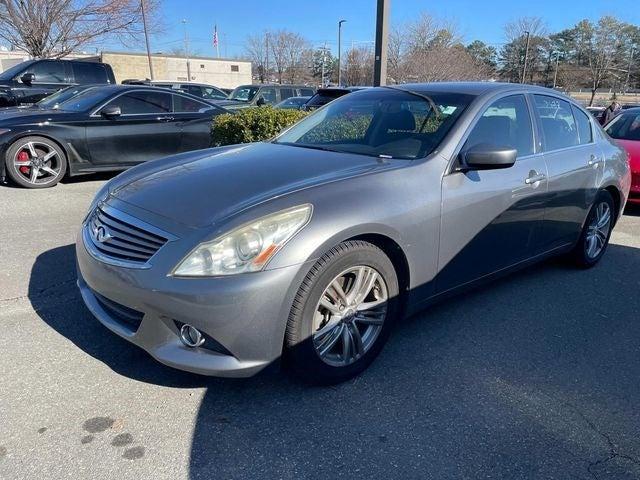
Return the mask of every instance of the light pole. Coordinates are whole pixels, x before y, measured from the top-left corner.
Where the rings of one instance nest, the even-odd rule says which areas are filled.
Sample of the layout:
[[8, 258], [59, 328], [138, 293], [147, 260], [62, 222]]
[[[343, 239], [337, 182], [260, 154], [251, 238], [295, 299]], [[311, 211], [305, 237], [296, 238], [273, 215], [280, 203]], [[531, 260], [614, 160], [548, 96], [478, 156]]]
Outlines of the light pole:
[[556, 62], [554, 75], [553, 88], [555, 89], [557, 85], [557, 80], [559, 61], [559, 52], [556, 52]]
[[347, 21], [343, 19], [338, 22], [338, 86], [342, 86], [341, 79], [341, 32], [342, 24], [346, 22]]
[[377, 0], [376, 38], [375, 41], [374, 76], [374, 86], [386, 85], [388, 44], [388, 26], [389, 8], [390, 0]]
[[526, 73], [528, 58], [529, 47], [530, 39], [530, 32], [526, 30], [526, 42], [525, 53], [523, 69], [521, 83], [525, 83]]
[[630, 73], [633, 60], [633, 58], [635, 51], [635, 47], [632, 47], [631, 49], [628, 66], [626, 80], [625, 79], [624, 92], [622, 93], [626, 93], [629, 85], [630, 77]]
[[187, 28], [187, 21], [188, 20], [184, 19], [182, 21], [184, 29], [184, 45], [186, 58], [187, 74], [187, 81], [191, 81], [190, 61], [189, 48], [189, 40]]
[[145, 38], [147, 54], [150, 74], [150, 80], [154, 80], [154, 75], [150, 47], [148, 32], [147, 27], [145, 9], [144, 4], [144, 0], [140, 0], [141, 11], [142, 15], [143, 25]]

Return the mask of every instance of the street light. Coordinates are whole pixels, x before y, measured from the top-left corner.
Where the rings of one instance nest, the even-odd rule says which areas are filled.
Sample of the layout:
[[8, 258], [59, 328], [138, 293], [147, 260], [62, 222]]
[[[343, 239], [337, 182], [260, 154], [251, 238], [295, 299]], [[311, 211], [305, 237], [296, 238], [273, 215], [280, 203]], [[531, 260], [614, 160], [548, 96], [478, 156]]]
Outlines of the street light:
[[341, 32], [342, 24], [346, 22], [347, 21], [343, 19], [338, 22], [338, 86], [342, 86], [341, 79]]
[[528, 58], [530, 39], [530, 33], [529, 31], [525, 31], [526, 37], [526, 43], [525, 52], [524, 63], [523, 67], [521, 83], [525, 83]]
[[189, 40], [187, 28], [187, 21], [188, 20], [184, 19], [182, 21], [184, 29], [184, 46], [186, 59], [187, 69], [187, 81], [191, 81], [190, 61], [189, 54]]
[[154, 80], [154, 74], [152, 61], [150, 47], [148, 32], [146, 18], [144, 3], [144, 0], [140, 0], [140, 4], [143, 23], [144, 33], [146, 45], [147, 54], [149, 69], [150, 76], [150, 80]]

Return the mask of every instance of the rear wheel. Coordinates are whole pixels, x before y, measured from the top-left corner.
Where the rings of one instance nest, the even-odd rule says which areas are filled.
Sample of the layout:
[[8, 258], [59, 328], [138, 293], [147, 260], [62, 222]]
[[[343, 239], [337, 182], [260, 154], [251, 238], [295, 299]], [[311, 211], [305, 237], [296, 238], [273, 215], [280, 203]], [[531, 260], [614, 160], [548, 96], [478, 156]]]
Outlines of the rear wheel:
[[344, 381], [362, 372], [380, 352], [390, 333], [398, 310], [398, 281], [392, 262], [378, 247], [363, 241], [350, 241], [342, 243], [323, 256], [314, 266], [306, 277], [296, 296], [290, 315], [286, 335], [286, 354], [289, 366], [304, 379], [311, 382], [329, 384]]
[[20, 139], [13, 143], [7, 151], [5, 159], [6, 170], [9, 177], [18, 185], [28, 188], [44, 188], [56, 185], [66, 172], [67, 160], [63, 151], [56, 143], [46, 138], [33, 136]]
[[600, 191], [589, 213], [579, 240], [571, 253], [571, 257], [577, 265], [583, 268], [589, 268], [595, 265], [603, 256], [607, 248], [612, 231], [616, 214], [613, 199], [610, 193], [606, 191]]

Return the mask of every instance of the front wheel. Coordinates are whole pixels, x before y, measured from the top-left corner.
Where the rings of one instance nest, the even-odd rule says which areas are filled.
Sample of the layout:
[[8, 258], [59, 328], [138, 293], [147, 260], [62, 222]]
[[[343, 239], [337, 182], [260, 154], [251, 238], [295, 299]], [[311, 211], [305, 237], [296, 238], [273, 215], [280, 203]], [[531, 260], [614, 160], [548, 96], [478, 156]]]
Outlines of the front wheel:
[[611, 194], [606, 191], [601, 191], [597, 196], [595, 201], [588, 215], [580, 237], [576, 245], [571, 253], [571, 257], [578, 266], [584, 268], [589, 268], [597, 264], [606, 251], [613, 228], [615, 216], [615, 206]]
[[341, 382], [353, 377], [366, 369], [379, 353], [387, 340], [398, 311], [398, 280], [393, 264], [383, 251], [374, 245], [361, 241], [349, 241], [340, 244], [329, 251], [315, 264], [305, 278], [295, 298], [288, 321], [285, 343], [287, 363], [303, 378], [314, 383], [329, 384]]
[[8, 148], [5, 159], [6, 170], [9, 177], [17, 184], [23, 187], [34, 189], [55, 186], [65, 174], [67, 165], [66, 157], [62, 149], [54, 142], [47, 138], [33, 136], [19, 139]]

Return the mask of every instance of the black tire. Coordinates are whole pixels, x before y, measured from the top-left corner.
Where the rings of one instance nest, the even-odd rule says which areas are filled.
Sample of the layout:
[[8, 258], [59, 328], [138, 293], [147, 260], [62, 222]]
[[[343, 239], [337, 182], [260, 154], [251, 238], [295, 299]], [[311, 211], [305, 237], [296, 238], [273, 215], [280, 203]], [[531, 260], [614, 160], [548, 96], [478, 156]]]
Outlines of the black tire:
[[[374, 245], [363, 241], [348, 241], [337, 245], [319, 259], [306, 276], [294, 300], [288, 321], [285, 337], [285, 364], [304, 381], [319, 384], [335, 384], [349, 379], [364, 371], [381, 351], [389, 336], [399, 311], [399, 289], [397, 276], [393, 264], [383, 251]], [[334, 278], [354, 266], [364, 266], [374, 269], [384, 281], [387, 295], [386, 314], [380, 329], [370, 342], [368, 349], [350, 364], [341, 366], [331, 365], [322, 359], [315, 346], [312, 336], [314, 318], [321, 297]], [[355, 325], [361, 325], [358, 320], [352, 319], [350, 329]], [[362, 338], [366, 337], [368, 326], [364, 326], [365, 332]], [[341, 319], [338, 323], [349, 323]]]
[[[16, 184], [22, 187], [33, 189], [47, 188], [54, 186], [63, 178], [66, 173], [67, 167], [67, 159], [65, 154], [60, 146], [48, 138], [35, 136], [21, 138], [13, 143], [7, 150], [5, 157], [5, 162], [6, 172], [9, 178]], [[55, 152], [55, 156], [42, 164], [43, 166], [58, 173], [55, 175], [42, 171], [36, 176], [35, 183], [30, 180], [31, 176], [30, 174], [32, 167], [16, 165], [16, 156], [23, 151], [26, 153], [29, 149], [24, 146], [30, 143], [33, 144], [39, 159], [48, 153]], [[33, 155], [27, 152], [31, 160]], [[25, 171], [21, 171], [22, 167]]]
[[[590, 268], [596, 265], [600, 260], [606, 251], [613, 228], [617, 214], [612, 196], [608, 191], [602, 189], [598, 194], [591, 208], [578, 241], [570, 253], [569, 257], [575, 265], [581, 268]], [[598, 208], [605, 203], [610, 213], [610, 219], [608, 225], [608, 230], [604, 238], [604, 244], [596, 255], [589, 255], [589, 242], [588, 238], [590, 229], [598, 213]]]

